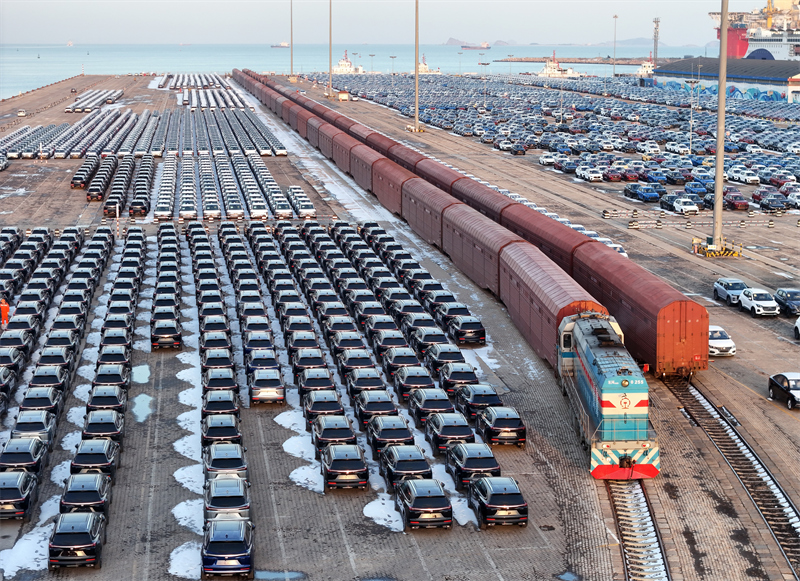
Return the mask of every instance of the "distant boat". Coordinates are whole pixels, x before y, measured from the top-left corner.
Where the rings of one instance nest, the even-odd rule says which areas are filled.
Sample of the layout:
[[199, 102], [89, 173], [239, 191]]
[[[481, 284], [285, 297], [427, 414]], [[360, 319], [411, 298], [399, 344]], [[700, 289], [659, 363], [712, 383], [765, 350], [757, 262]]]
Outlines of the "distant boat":
[[290, 44], [286, 42], [282, 42], [280, 43], [275, 45], [271, 45], [271, 48], [290, 48]]
[[68, 47], [72, 47], [73, 45], [73, 41], [68, 41], [68, 42], [66, 46]]
[[41, 55], [37, 54], [37, 59], [41, 57], [39, 56]]
[[491, 49], [491, 47], [488, 42], [484, 42], [479, 45], [462, 45], [461, 48], [463, 50], [486, 50]]

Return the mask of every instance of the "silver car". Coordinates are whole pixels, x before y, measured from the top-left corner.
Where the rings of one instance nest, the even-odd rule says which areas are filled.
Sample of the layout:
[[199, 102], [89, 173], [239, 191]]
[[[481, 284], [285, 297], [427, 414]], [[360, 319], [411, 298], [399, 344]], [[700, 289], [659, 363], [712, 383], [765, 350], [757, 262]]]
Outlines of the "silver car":
[[250, 483], [242, 478], [231, 476], [222, 476], [204, 482], [204, 519], [207, 521], [215, 519], [237, 519], [249, 520], [251, 515], [251, 505], [249, 493]]
[[239, 444], [224, 442], [217, 442], [203, 448], [203, 458], [202, 456], [204, 477], [206, 481], [224, 477], [236, 477], [249, 481], [249, 476], [248, 465], [245, 454], [245, 449]]
[[11, 438], [38, 438], [44, 442], [51, 450], [55, 439], [56, 425], [56, 419], [55, 415], [49, 412], [41, 410], [26, 410], [20, 412], [17, 417], [16, 423], [11, 433]]

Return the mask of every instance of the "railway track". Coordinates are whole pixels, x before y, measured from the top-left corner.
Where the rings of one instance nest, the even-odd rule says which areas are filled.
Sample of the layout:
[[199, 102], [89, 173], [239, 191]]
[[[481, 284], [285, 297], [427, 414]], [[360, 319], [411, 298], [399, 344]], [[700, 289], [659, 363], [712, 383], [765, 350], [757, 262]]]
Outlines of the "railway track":
[[627, 581], [654, 580], [670, 581], [671, 578], [661, 539], [645, 489], [641, 482], [637, 480], [628, 481], [610, 480], [605, 483], [611, 499], [617, 525], [617, 531], [622, 550], [626, 577]]
[[703, 393], [690, 383], [679, 379], [668, 379], [663, 382], [683, 405], [682, 411], [706, 433], [734, 473], [755, 505], [792, 570], [795, 579], [800, 580], [800, 512], [758, 456], [736, 429], [738, 422], [724, 408], [718, 409]]

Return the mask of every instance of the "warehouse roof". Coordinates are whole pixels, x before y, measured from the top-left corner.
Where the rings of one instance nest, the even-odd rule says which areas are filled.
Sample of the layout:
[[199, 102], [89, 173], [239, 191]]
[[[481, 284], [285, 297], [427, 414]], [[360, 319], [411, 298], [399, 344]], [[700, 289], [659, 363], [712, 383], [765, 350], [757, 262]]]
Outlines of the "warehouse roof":
[[[785, 81], [800, 74], [800, 61], [759, 60], [753, 59], [728, 59], [727, 66], [727, 74], [728, 78], [780, 81]], [[657, 68], [654, 73], [655, 76], [662, 75], [698, 76], [702, 79], [716, 79], [719, 74], [719, 59], [698, 57], [680, 60]]]

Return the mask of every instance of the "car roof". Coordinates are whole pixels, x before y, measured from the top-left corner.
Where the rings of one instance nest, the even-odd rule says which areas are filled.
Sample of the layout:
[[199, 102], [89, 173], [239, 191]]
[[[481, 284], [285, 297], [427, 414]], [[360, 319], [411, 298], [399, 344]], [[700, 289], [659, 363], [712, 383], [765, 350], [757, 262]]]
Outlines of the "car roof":
[[79, 474], [71, 475], [67, 483], [66, 488], [68, 491], [81, 490], [98, 490], [107, 476], [97, 473], [85, 473]]
[[488, 408], [487, 407], [487, 412], [493, 415], [498, 418], [515, 419], [520, 417], [519, 413], [515, 409], [511, 407], [505, 406], [493, 406]]
[[444, 491], [441, 485], [437, 480], [431, 479], [418, 479], [406, 481], [407, 486], [412, 489], [415, 497], [425, 496], [426, 497], [438, 497], [445, 496]]
[[26, 452], [31, 450], [35, 442], [36, 438], [14, 438], [7, 441], [2, 451], [8, 453], [15, 452]]
[[0, 472], [0, 489], [5, 488], [17, 488], [23, 479], [28, 473], [21, 471], [13, 471], [9, 472]]
[[206, 416], [205, 420], [209, 426], [231, 426], [237, 424], [236, 417], [232, 414], [219, 414], [215, 415]]
[[238, 496], [243, 493], [245, 486], [245, 480], [237, 477], [219, 477], [210, 481], [211, 493], [216, 496]]
[[474, 458], [483, 457], [483, 458], [494, 457], [491, 448], [487, 444], [479, 443], [461, 443], [456, 446], [460, 446], [465, 452], [468, 457]]
[[323, 416], [319, 416], [319, 420], [321, 424], [325, 427], [333, 428], [340, 427], [349, 427], [349, 423], [347, 417], [343, 415], [325, 415]]
[[329, 446], [329, 448], [331, 455], [334, 459], [347, 459], [356, 458], [361, 459], [362, 455], [361, 449], [357, 445], [347, 444], [336, 444]]
[[395, 428], [408, 427], [405, 419], [401, 416], [375, 416], [374, 419], [382, 428]]
[[245, 521], [235, 520], [226, 520], [214, 519], [210, 521], [210, 541], [217, 541], [224, 540], [229, 541], [243, 540], [244, 536]]
[[84, 440], [80, 441], [78, 452], [81, 453], [96, 453], [105, 452], [111, 445], [111, 440], [98, 438], [99, 439]]
[[502, 493], [504, 492], [519, 493], [520, 491], [518, 484], [513, 478], [507, 477], [484, 477], [483, 479], [492, 493]]
[[95, 518], [95, 513], [91, 512], [75, 512], [71, 513], [59, 514], [56, 521], [55, 532], [88, 532]]

